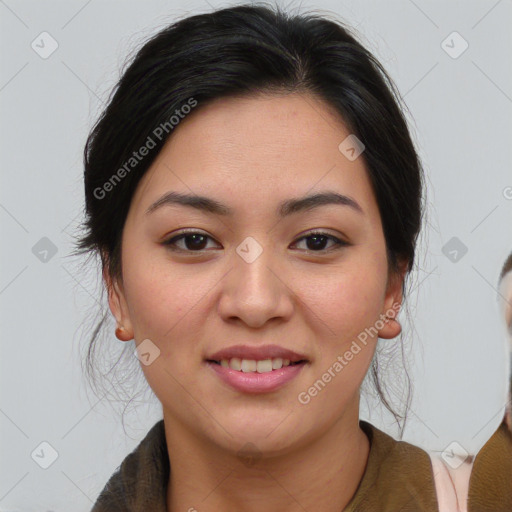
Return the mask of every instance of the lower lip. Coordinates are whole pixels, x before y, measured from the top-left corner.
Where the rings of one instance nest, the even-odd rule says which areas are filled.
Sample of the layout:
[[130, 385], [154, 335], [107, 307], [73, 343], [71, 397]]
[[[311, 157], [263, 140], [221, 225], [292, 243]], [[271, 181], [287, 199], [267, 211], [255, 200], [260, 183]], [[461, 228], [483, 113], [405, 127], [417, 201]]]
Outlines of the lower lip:
[[250, 393], [261, 393], [274, 391], [295, 378], [306, 364], [306, 362], [294, 365], [291, 365], [267, 372], [263, 373], [251, 372], [243, 372], [224, 367], [218, 364], [208, 361], [205, 363], [225, 382], [239, 391]]

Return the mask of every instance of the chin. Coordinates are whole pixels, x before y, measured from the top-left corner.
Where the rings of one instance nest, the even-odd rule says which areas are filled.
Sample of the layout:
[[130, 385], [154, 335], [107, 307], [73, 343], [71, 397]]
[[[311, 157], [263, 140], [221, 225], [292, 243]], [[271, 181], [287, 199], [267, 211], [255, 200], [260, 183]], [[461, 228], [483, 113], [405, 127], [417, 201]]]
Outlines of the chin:
[[307, 430], [301, 431], [300, 424], [304, 428], [304, 424], [289, 421], [293, 414], [289, 414], [290, 410], [286, 410], [279, 414], [267, 414], [265, 418], [254, 420], [254, 416], [248, 414], [244, 419], [237, 421], [222, 422], [222, 426], [226, 429], [216, 433], [222, 433], [220, 438], [213, 439], [217, 444], [228, 450], [236, 453], [243, 448], [248, 451], [255, 451], [261, 457], [270, 457], [284, 454], [296, 447], [307, 434]]

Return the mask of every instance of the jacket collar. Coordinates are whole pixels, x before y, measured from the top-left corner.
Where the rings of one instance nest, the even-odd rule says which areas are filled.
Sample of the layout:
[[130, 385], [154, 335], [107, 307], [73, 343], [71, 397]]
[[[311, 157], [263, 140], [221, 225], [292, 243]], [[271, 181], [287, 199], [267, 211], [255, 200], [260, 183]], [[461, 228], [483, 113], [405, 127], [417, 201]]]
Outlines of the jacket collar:
[[[368, 437], [370, 442], [370, 452], [365, 472], [356, 492], [344, 512], [355, 512], [373, 510], [384, 512], [430, 510], [437, 510], [437, 504], [430, 460], [426, 452], [408, 443], [395, 440], [366, 421], [360, 420], [359, 425]], [[170, 473], [170, 467], [165, 434], [164, 421], [160, 420], [151, 429], [143, 440], [123, 461], [120, 467], [111, 477], [100, 495], [91, 512], [144, 512], [148, 510], [155, 512], [166, 512], [167, 489]]]

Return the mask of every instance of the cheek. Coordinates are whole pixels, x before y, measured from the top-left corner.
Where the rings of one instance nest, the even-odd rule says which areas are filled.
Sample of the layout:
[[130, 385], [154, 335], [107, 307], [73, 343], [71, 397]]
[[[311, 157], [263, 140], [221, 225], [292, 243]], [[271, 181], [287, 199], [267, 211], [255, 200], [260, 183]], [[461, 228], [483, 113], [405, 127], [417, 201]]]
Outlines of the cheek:
[[179, 331], [187, 324], [189, 328], [193, 328], [194, 322], [187, 321], [194, 316], [194, 310], [198, 308], [202, 297], [207, 292], [200, 286], [187, 286], [188, 281], [176, 276], [166, 276], [159, 279], [157, 274], [146, 276], [134, 276], [129, 291], [130, 311], [135, 332], [139, 331], [139, 336], [153, 338], [162, 342], [166, 339], [174, 338]]
[[167, 265], [155, 265], [141, 264], [133, 259], [129, 268], [125, 282], [125, 287], [135, 338], [139, 343], [148, 338], [158, 347], [159, 355], [151, 365], [140, 365], [148, 383], [160, 400], [164, 401], [166, 397], [178, 395], [183, 391], [182, 386], [190, 380], [190, 369], [198, 365], [201, 346], [197, 341], [204, 338], [204, 330], [202, 326], [205, 316], [202, 308], [204, 297], [212, 286], [202, 280], [194, 279], [193, 275], [185, 275]]
[[382, 310], [386, 283], [386, 273], [379, 266], [363, 265], [358, 264], [351, 268], [346, 266], [338, 271], [334, 269], [326, 276], [319, 277], [314, 280], [309, 279], [309, 286], [304, 286], [301, 292], [301, 296], [306, 304], [317, 314], [318, 320], [325, 324], [326, 331], [335, 335], [337, 340], [347, 340], [355, 337], [368, 326], [374, 324]]
[[[362, 265], [357, 270], [346, 265], [343, 271], [331, 273], [331, 277], [317, 280], [318, 286], [303, 288], [303, 299], [314, 312], [314, 331], [317, 338], [316, 345], [319, 350], [319, 358], [314, 369], [314, 376], [308, 384], [312, 387], [302, 390], [311, 400], [311, 407], [325, 418], [329, 417], [334, 421], [351, 400], [358, 395], [360, 386], [367, 372], [374, 354], [377, 339], [372, 332], [381, 313], [386, 283], [385, 267], [374, 265]], [[326, 384], [317, 384], [321, 381]]]
[[127, 243], [125, 256], [123, 253], [123, 265], [124, 271], [123, 280], [131, 319], [137, 340], [147, 338], [161, 342], [166, 334], [169, 336], [176, 328], [180, 319], [195, 306], [201, 296], [201, 286], [187, 286], [187, 278], [167, 261], [163, 261], [159, 258], [152, 259], [151, 255], [141, 250], [137, 251], [130, 251]]

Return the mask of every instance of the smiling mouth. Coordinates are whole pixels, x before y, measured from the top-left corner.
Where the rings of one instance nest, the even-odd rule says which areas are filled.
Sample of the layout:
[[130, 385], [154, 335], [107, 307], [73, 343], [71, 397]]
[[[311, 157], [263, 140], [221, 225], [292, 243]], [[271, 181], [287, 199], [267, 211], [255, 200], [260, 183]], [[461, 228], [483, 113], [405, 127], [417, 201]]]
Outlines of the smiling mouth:
[[246, 373], [268, 373], [275, 370], [279, 370], [284, 367], [304, 364], [308, 361], [304, 359], [296, 361], [291, 361], [290, 359], [276, 358], [270, 358], [261, 360], [234, 358], [229, 359], [215, 360], [208, 359], [207, 362], [216, 364], [225, 368]]

